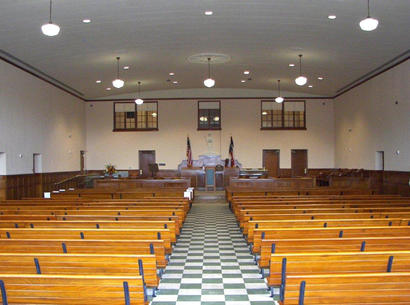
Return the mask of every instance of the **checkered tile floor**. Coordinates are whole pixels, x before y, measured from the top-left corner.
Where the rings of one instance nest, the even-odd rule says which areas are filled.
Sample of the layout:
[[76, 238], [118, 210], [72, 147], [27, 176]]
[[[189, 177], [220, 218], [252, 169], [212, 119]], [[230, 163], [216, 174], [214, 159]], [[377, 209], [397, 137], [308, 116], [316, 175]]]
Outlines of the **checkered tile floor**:
[[185, 222], [182, 232], [174, 249], [169, 263], [164, 273], [156, 296], [150, 305], [269, 305], [275, 304], [268, 291], [265, 282], [262, 278], [256, 265], [233, 215], [228, 208], [226, 203], [221, 204], [200, 202], [194, 204]]

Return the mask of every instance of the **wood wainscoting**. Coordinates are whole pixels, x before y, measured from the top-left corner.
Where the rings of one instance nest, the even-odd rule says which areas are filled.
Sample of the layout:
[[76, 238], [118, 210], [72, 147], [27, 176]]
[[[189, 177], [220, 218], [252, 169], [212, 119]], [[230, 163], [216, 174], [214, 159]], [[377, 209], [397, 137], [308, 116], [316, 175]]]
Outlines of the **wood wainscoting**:
[[0, 176], [0, 201], [6, 199], [6, 176]]
[[382, 172], [383, 176], [382, 180], [383, 182], [383, 192], [385, 193], [389, 193], [400, 194], [404, 196], [410, 196], [410, 172], [388, 171], [384, 171]]
[[57, 172], [49, 173], [29, 174], [9, 175], [5, 176], [1, 176], [0, 181], [0, 200], [9, 199], [20, 199], [24, 197], [42, 197], [44, 191], [45, 192], [54, 190], [54, 185], [55, 183], [74, 176], [80, 174], [80, 171], [71, 171], [69, 172]]

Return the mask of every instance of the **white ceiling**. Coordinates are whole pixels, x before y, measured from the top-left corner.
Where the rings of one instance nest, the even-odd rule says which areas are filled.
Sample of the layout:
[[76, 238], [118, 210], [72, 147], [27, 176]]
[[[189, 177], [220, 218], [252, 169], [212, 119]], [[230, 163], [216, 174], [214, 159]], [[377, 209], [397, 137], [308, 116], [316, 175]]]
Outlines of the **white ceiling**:
[[[213, 66], [212, 72], [219, 88], [276, 89], [276, 79], [281, 79], [282, 90], [333, 97], [337, 90], [409, 49], [410, 45], [410, 0], [371, 0], [371, 14], [380, 20], [379, 28], [373, 32], [362, 32], [357, 23], [367, 15], [367, 0], [141, 0], [53, 0], [53, 21], [61, 26], [60, 35], [54, 38], [43, 36], [39, 27], [48, 21], [48, 0], [0, 0], [0, 48], [84, 94], [86, 99], [135, 92], [138, 79], [142, 82], [141, 90], [158, 90], [202, 88], [202, 82], [207, 73], [206, 65], [188, 63], [188, 57], [194, 54], [206, 52], [228, 54], [231, 58], [230, 62]], [[298, 53], [303, 53], [303, 69], [314, 88], [297, 87], [292, 80], [298, 75], [298, 68], [288, 68], [289, 63], [297, 63]], [[116, 65], [115, 56], [121, 56], [121, 65], [130, 65], [130, 70], [120, 72], [127, 85], [121, 89], [105, 90], [115, 77]], [[244, 69], [250, 69], [252, 81], [241, 84]], [[177, 86], [166, 81], [170, 72], [175, 72], [174, 79], [180, 81]], [[215, 14], [209, 17], [204, 15], [204, 10], [212, 10]], [[330, 14], [338, 15], [333, 22], [326, 17]], [[81, 22], [85, 17], [93, 21], [89, 25]], [[102, 79], [102, 85], [95, 84], [96, 79]], [[323, 76], [326, 80], [318, 81], [317, 76]]]

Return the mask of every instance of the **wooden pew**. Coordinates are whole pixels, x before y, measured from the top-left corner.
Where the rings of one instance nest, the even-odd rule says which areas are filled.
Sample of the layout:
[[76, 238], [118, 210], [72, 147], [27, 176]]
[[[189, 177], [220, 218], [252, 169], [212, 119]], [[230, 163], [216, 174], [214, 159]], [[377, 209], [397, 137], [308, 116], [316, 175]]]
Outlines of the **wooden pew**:
[[381, 218], [390, 219], [402, 219], [400, 218], [409, 219], [410, 217], [410, 212], [386, 212], [382, 213], [335, 213], [303, 214], [282, 214], [248, 215], [244, 215], [242, 223], [241, 221], [240, 226], [243, 230], [243, 234], [247, 233], [249, 221], [274, 221], [281, 220], [285, 221], [290, 219], [293, 220], [319, 220], [342, 219], [383, 219]]
[[410, 272], [392, 272], [390, 273], [369, 273], [347, 274], [305, 275], [307, 276], [288, 276], [286, 280], [286, 286], [284, 299], [280, 304], [289, 305], [295, 304], [304, 305], [328, 304], [337, 305], [347, 304], [364, 305], [384, 305], [391, 304], [410, 305]]
[[61, 254], [39, 253], [27, 253], [23, 254], [19, 253], [0, 253], [0, 274], [27, 274], [86, 275], [133, 276], [142, 276], [145, 282], [148, 287], [157, 287], [159, 283], [159, 279], [157, 272], [156, 259], [154, 255], [142, 255], [94, 254]]
[[293, 253], [271, 254], [268, 281], [269, 286], [285, 285], [287, 276], [303, 275], [353, 273], [406, 272], [410, 272], [410, 251], [380, 251], [376, 252], [328, 252], [306, 253]]
[[253, 242], [254, 230], [257, 229], [263, 230], [264, 229], [295, 228], [312, 227], [310, 228], [343, 227], [357, 227], [392, 226], [408, 226], [409, 222], [409, 219], [393, 218], [380, 218], [376, 219], [324, 219], [316, 220], [318, 219], [308, 220], [297, 220], [255, 221], [249, 221], [247, 233], [244, 229], [244, 234], [247, 234], [247, 239], [248, 243]]
[[64, 221], [64, 216], [111, 216], [115, 217], [122, 216], [169, 216], [178, 216], [178, 225], [182, 227], [184, 220], [185, 216], [183, 210], [140, 210], [136, 211], [124, 210], [88, 210], [84, 211], [78, 210], [67, 211], [61, 210], [62, 211], [44, 210], [22, 210], [18, 211], [0, 211], [0, 216], [3, 215], [23, 216], [27, 215], [32, 216], [40, 215], [57, 216], [61, 216]]
[[261, 243], [261, 239], [294, 239], [306, 237], [307, 238], [352, 238], [354, 237], [361, 238], [382, 236], [387, 237], [410, 236], [410, 227], [406, 226], [392, 226], [380, 227], [348, 227], [326, 228], [294, 228], [266, 229], [263, 230], [255, 229], [253, 248], [253, 253], [260, 253]]
[[243, 223], [244, 215], [248, 215], [250, 216], [254, 215], [275, 214], [292, 214], [296, 215], [305, 214], [309, 215], [312, 214], [318, 214], [341, 213], [392, 213], [397, 212], [406, 213], [410, 213], [410, 207], [384, 207], [382, 208], [344, 208], [338, 209], [326, 208], [322, 209], [320, 208], [298, 209], [268, 209], [250, 210], [246, 210], [240, 211], [240, 215], [238, 221]]
[[92, 222], [97, 223], [101, 221], [110, 222], [119, 222], [150, 221], [173, 221], [175, 224], [175, 231], [177, 236], [179, 236], [182, 229], [178, 220], [178, 216], [118, 216], [96, 215], [80, 215], [72, 216], [66, 215], [62, 216], [40, 215], [20, 215], [16, 216], [12, 215], [0, 215], [0, 222], [13, 222], [18, 221], [25, 222], [31, 224], [31, 222], [36, 221], [42, 222], [47, 221], [63, 221], [88, 222]]
[[165, 229], [169, 229], [171, 242], [176, 243], [177, 233], [176, 226], [174, 221], [120, 221], [122, 222], [114, 221], [66, 221], [52, 221], [54, 220], [46, 221], [22, 221], [18, 219], [6, 221], [0, 221], [0, 228], [65, 228], [104, 229]]
[[103, 304], [118, 305], [130, 304], [131, 305], [149, 305], [145, 294], [143, 281], [141, 276], [94, 276], [72, 275], [31, 275], [9, 274], [0, 274], [0, 284], [3, 300], [7, 300], [7, 304], [3, 301], [3, 305], [12, 304], [30, 304], [41, 305], [45, 304], [72, 305], [76, 304], [99, 305]]
[[285, 253], [292, 253], [296, 254], [305, 253], [332, 252], [344, 252], [377, 251], [389, 251], [410, 250], [410, 236], [396, 237], [389, 237], [378, 236], [374, 237], [337, 238], [314, 238], [280, 239], [273, 240], [269, 239], [262, 240], [260, 258], [258, 261], [260, 268], [269, 268], [269, 261], [272, 253], [282, 254]]
[[168, 229], [54, 229], [48, 228], [40, 229], [42, 228], [35, 229], [11, 228], [9, 229], [0, 229], [0, 239], [72, 239], [89, 240], [87, 239], [96, 240], [154, 240], [156, 239], [164, 241], [165, 253], [170, 254], [172, 250], [171, 246], [170, 233]]
[[158, 268], [166, 268], [167, 262], [163, 240], [114, 240], [81, 240], [59, 239], [0, 239], [0, 253], [4, 253], [8, 254], [13, 253], [32, 253], [81, 254], [99, 254], [103, 255], [107, 254], [130, 255], [155, 255], [156, 259], [156, 264]]

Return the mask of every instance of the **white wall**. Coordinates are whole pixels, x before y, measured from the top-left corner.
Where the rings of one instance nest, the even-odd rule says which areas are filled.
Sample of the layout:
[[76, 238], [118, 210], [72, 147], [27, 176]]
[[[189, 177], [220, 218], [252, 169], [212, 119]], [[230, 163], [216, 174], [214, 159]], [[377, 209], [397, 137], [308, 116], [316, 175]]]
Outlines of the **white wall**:
[[[410, 60], [403, 63], [370, 80], [337, 98], [334, 103], [335, 111], [335, 167], [375, 169], [376, 151], [385, 151], [385, 170], [410, 171]], [[395, 153], [399, 150], [400, 154]]]
[[80, 169], [80, 150], [85, 148], [85, 128], [84, 103], [80, 100], [49, 84], [3, 61], [0, 61], [0, 151], [6, 153], [7, 159], [7, 175], [32, 173], [33, 152], [42, 154], [42, 172], [71, 171]]
[[113, 102], [94, 102], [86, 105], [87, 162], [87, 169], [103, 169], [105, 164], [111, 163], [122, 169], [135, 168], [139, 167], [138, 150], [156, 150], [156, 162], [163, 162], [167, 165], [160, 169], [176, 169], [179, 163], [185, 158], [186, 150], [186, 136], [190, 136], [194, 159], [208, 151], [205, 138], [210, 132], [214, 140], [214, 152], [228, 158], [229, 141], [232, 134], [235, 145], [235, 157], [246, 167], [260, 167], [262, 163], [262, 149], [281, 149], [280, 162], [282, 168], [290, 168], [290, 149], [308, 149], [309, 168], [334, 168], [334, 136], [333, 101], [307, 100], [307, 131], [260, 131], [260, 100], [222, 100], [221, 107], [222, 131], [197, 131], [197, 101], [191, 100], [168, 100], [158, 102], [159, 112], [159, 131], [149, 132], [112, 132], [113, 126]]

